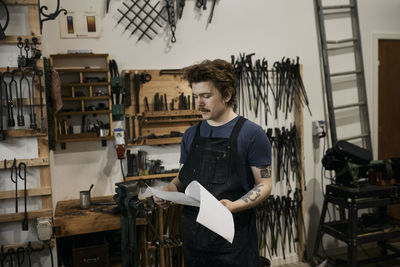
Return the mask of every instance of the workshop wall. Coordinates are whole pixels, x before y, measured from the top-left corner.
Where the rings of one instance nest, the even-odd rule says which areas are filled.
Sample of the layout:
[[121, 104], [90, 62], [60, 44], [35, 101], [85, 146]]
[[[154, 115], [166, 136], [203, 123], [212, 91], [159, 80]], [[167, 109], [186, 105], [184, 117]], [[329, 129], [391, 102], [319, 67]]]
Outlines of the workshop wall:
[[[124, 25], [117, 25], [120, 15], [116, 8], [122, 9], [122, 1], [111, 1], [109, 13], [105, 15], [105, 1], [90, 0], [86, 1], [61, 1], [65, 9], [95, 10], [102, 14], [103, 36], [98, 39], [59, 39], [59, 23], [47, 23], [44, 27], [44, 46], [46, 54], [66, 53], [68, 49], [78, 49], [91, 50], [95, 53], [109, 53], [111, 58], [116, 60], [120, 69], [145, 69], [180, 68], [205, 59], [221, 58], [229, 60], [231, 55], [237, 55], [242, 52], [256, 54], [255, 58], [265, 58], [271, 63], [284, 57], [294, 58], [299, 55], [303, 69], [303, 78], [310, 102], [312, 118], [305, 109], [304, 115], [305, 173], [307, 190], [305, 194], [306, 215], [305, 220], [310, 253], [316, 234], [310, 229], [317, 229], [322, 202], [321, 181], [321, 166], [320, 161], [323, 154], [323, 140], [318, 144], [313, 144], [311, 124], [315, 120], [325, 120], [324, 105], [316, 24], [313, 1], [298, 1], [294, 0], [276, 1], [248, 1], [234, 0], [217, 2], [212, 23], [207, 25], [209, 8], [204, 12], [194, 7], [195, 1], [187, 1], [182, 18], [177, 24], [176, 34], [177, 42], [171, 45], [168, 41], [170, 37], [168, 27], [161, 31], [153, 41], [144, 40], [137, 42], [137, 35], [129, 36], [128, 32], [123, 33]], [[79, 190], [87, 188], [91, 183], [95, 184], [93, 195], [112, 194], [114, 190], [114, 183], [122, 179], [119, 166], [112, 144], [109, 140], [107, 148], [101, 148], [99, 143], [88, 143], [84, 145], [77, 143], [67, 144], [67, 150], [63, 151], [58, 147], [54, 153], [53, 168], [54, 202], [64, 199], [77, 198]], [[400, 3], [395, 0], [375, 1], [370, 0], [359, 1], [359, 12], [370, 115], [374, 111], [372, 103], [372, 32], [398, 32], [400, 28], [397, 12], [400, 8]], [[179, 145], [170, 145], [159, 147], [143, 147], [149, 154], [150, 158], [162, 159], [167, 169], [178, 167], [179, 153]], [[339, 36], [345, 35], [348, 30], [340, 23], [329, 29]], [[350, 64], [346, 58], [338, 58], [339, 65], [346, 67]], [[327, 248], [338, 247], [337, 243], [327, 238]], [[328, 4], [338, 4], [346, 1], [337, 0]], [[52, 1], [43, 1], [50, 6]], [[373, 136], [378, 132], [373, 128]]]
[[[122, 0], [111, 0], [109, 13], [105, 14], [105, 1], [93, 0], [61, 0], [62, 7], [68, 10], [83, 11], [98, 11], [102, 20], [103, 30], [102, 37], [98, 39], [61, 39], [58, 20], [44, 23], [43, 34], [43, 50], [45, 56], [57, 53], [65, 53], [69, 50], [90, 50], [95, 53], [108, 53], [118, 64], [120, 71], [124, 69], [149, 69], [180, 68], [207, 59], [220, 58], [230, 60], [230, 56], [242, 53], [256, 53], [256, 58], [265, 58], [272, 63], [285, 57], [293, 58], [300, 57], [300, 62], [303, 66], [303, 79], [308, 95], [313, 116], [304, 111], [304, 129], [305, 173], [307, 189], [305, 193], [305, 221], [310, 254], [313, 245], [322, 204], [321, 179], [321, 158], [323, 154], [323, 140], [316, 147], [312, 140], [311, 123], [316, 120], [325, 120], [320, 64], [314, 7], [313, 1], [283, 0], [265, 1], [261, 0], [245, 1], [241, 0], [217, 1], [212, 22], [207, 26], [209, 10], [199, 12], [194, 6], [195, 0], [187, 1], [182, 19], [177, 24], [176, 34], [177, 42], [171, 45], [169, 41], [169, 29], [162, 30], [152, 41], [144, 40], [137, 42], [137, 35], [130, 36], [128, 32], [123, 33], [125, 26], [116, 24], [120, 16], [117, 8], [122, 8]], [[103, 147], [98, 142], [67, 143], [67, 148], [63, 151], [58, 143], [56, 151], [51, 153], [51, 170], [54, 208], [57, 201], [62, 200], [79, 198], [79, 191], [88, 189], [93, 182], [92, 196], [109, 195], [114, 194], [114, 183], [122, 181], [119, 163], [112, 141], [107, 141], [107, 147]], [[370, 115], [377, 110], [373, 110], [372, 51], [372, 32], [400, 32], [400, 21], [398, 17], [400, 2], [395, 0], [376, 1], [371, 0], [358, 1]], [[161, 159], [166, 169], [177, 168], [179, 159], [179, 145], [164, 146], [139, 148], [149, 152], [149, 159]], [[42, 5], [47, 5], [50, 11], [55, 9], [56, 1], [41, 0]], [[328, 239], [327, 249], [340, 245]], [[334, 29], [339, 35], [345, 30], [338, 24]], [[5, 56], [2, 50], [0, 56], [3, 61], [13, 57]], [[12, 226], [7, 226], [9, 235], [13, 235]], [[377, 130], [373, 128], [373, 135], [377, 135]], [[1, 157], [4, 151], [0, 143]], [[268, 127], [275, 127], [273, 121]], [[343, 65], [349, 64], [343, 59]], [[371, 120], [371, 126], [376, 125]], [[19, 224], [14, 229], [20, 228]], [[133, 151], [140, 149], [135, 147]]]

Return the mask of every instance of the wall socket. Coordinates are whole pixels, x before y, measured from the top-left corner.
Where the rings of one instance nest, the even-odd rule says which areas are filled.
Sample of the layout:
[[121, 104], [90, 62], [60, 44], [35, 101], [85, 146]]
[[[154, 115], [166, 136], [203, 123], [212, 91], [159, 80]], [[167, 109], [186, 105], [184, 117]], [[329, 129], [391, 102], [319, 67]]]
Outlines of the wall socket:
[[37, 229], [38, 239], [42, 241], [46, 241], [50, 240], [53, 234], [53, 224], [51, 218], [45, 217], [39, 217], [41, 218], [37, 218]]

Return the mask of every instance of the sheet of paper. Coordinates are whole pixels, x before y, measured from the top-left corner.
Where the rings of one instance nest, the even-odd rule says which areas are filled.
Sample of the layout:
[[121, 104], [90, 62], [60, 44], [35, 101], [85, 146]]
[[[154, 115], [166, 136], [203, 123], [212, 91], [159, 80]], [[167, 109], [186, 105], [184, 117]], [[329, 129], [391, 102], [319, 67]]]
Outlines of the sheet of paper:
[[198, 207], [200, 206], [200, 201], [192, 198], [185, 194], [181, 192], [169, 192], [161, 190], [151, 187], [149, 187], [149, 188], [153, 194], [162, 199], [170, 201], [179, 204], [188, 205]]
[[234, 223], [232, 213], [222, 204], [207, 190], [199, 183], [196, 181], [192, 181], [188, 186], [185, 193], [196, 199], [200, 199], [200, 209], [196, 221], [221, 236], [229, 242], [232, 243], [234, 238]]

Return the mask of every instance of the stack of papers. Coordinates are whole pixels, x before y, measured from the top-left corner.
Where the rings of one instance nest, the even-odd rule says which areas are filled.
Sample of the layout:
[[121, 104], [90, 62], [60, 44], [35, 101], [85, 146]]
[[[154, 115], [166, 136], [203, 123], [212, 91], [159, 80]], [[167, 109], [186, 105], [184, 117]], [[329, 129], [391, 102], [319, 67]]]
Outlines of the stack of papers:
[[193, 181], [186, 187], [185, 193], [179, 192], [169, 192], [150, 187], [149, 188], [153, 194], [162, 199], [176, 203], [186, 205], [198, 207], [200, 208], [197, 216], [196, 221], [221, 236], [229, 242], [232, 243], [234, 238], [234, 223], [232, 213], [221, 203], [207, 190], [197, 181]]

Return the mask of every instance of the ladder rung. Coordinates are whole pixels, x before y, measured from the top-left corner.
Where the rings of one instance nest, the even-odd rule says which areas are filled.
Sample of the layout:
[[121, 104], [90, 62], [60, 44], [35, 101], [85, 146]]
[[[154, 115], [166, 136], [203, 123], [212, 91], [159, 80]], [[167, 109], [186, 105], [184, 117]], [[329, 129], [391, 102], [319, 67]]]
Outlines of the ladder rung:
[[364, 138], [368, 137], [368, 134], [360, 134], [362, 135], [353, 136], [345, 138], [341, 138], [341, 140], [345, 140], [345, 141], [357, 139]]
[[342, 72], [334, 73], [330, 74], [331, 77], [338, 76], [342, 76], [354, 74], [358, 74], [362, 72], [359, 70], [355, 70], [357, 71], [350, 71]]
[[354, 5], [333, 5], [329, 6], [325, 6], [321, 8], [325, 10], [334, 9], [341, 9], [350, 8], [354, 8]]
[[354, 45], [345, 45], [347, 46], [343, 46], [331, 47], [327, 48], [328, 51], [337, 50], [350, 48], [354, 48]]
[[344, 11], [334, 11], [324, 12], [323, 14], [324, 16], [335, 15], [343, 14], [347, 14], [351, 12], [351, 10], [348, 10]]
[[359, 106], [365, 105], [365, 102], [361, 101], [361, 102], [351, 104], [343, 105], [335, 107], [333, 108], [336, 110], [349, 108]]
[[327, 40], [327, 43], [330, 44], [339, 44], [351, 42], [354, 42], [358, 40], [357, 38], [346, 38], [348, 39], [336, 40], [337, 41], [331, 40]]

